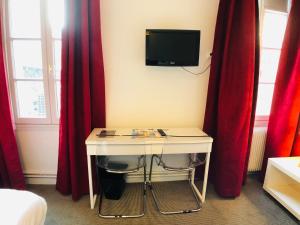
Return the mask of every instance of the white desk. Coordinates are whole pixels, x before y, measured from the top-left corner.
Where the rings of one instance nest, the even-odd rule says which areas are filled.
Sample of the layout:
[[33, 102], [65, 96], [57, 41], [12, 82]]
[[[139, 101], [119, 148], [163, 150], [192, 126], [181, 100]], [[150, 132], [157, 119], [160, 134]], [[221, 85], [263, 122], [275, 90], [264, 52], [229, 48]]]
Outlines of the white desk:
[[199, 153], [206, 153], [206, 158], [204, 179], [201, 193], [194, 183], [194, 170], [192, 174], [192, 184], [195, 188], [198, 196], [202, 203], [204, 203], [206, 191], [210, 155], [213, 139], [205, 134], [204, 132], [197, 128], [176, 128], [164, 129], [167, 135], [180, 136], [205, 136], [207, 137], [160, 137], [158, 133], [155, 137], [142, 137], [122, 136], [123, 135], [128, 135], [132, 133], [132, 129], [104, 128], [102, 129], [116, 130], [116, 135], [120, 135], [120, 136], [100, 137], [97, 136], [100, 132], [102, 128], [95, 128], [86, 140], [87, 151], [88, 173], [89, 181], [90, 203], [92, 209], [94, 208], [97, 196], [98, 195], [94, 195], [93, 187], [91, 163], [91, 156], [96, 155], [144, 155], [161, 154], [163, 150], [163, 154], [176, 154]]
[[280, 203], [288, 210], [300, 221], [300, 157], [279, 157], [277, 158], [269, 158], [268, 161], [266, 173], [263, 188]]

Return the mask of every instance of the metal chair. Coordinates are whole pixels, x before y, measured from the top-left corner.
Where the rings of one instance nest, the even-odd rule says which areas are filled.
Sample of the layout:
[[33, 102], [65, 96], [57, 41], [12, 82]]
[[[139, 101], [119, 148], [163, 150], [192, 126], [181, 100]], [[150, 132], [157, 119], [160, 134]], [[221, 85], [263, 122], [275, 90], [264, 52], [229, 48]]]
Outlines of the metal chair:
[[[200, 156], [196, 154], [189, 154], [189, 163], [187, 167], [176, 167], [168, 166], [162, 159], [162, 155], [152, 155], [151, 160], [150, 170], [149, 177], [149, 186], [156, 206], [159, 212], [164, 215], [181, 214], [197, 212], [201, 210], [202, 206], [196, 193], [194, 185], [192, 185], [192, 180], [194, 177], [195, 168], [200, 165], [205, 164], [206, 159], [202, 160], [198, 157]], [[153, 168], [153, 162], [155, 158], [158, 166], [162, 166], [163, 169], [169, 171], [188, 171], [188, 175], [189, 183], [193, 193], [197, 207], [192, 209], [179, 210], [175, 211], [165, 211], [161, 210], [158, 199], [151, 181], [152, 172]]]
[[103, 194], [103, 188], [101, 188], [100, 194], [99, 207], [98, 212], [98, 216], [104, 218], [137, 218], [141, 217], [145, 215], [146, 205], [146, 191], [147, 187], [146, 174], [146, 159], [145, 155], [143, 155], [138, 157], [138, 159], [137, 164], [135, 168], [128, 169], [122, 168], [114, 168], [112, 167], [108, 157], [101, 157], [100, 160], [98, 158], [96, 161], [97, 166], [104, 169], [108, 172], [110, 173], [117, 174], [125, 174], [138, 172], [142, 167], [143, 169], [144, 174], [143, 191], [143, 200], [141, 212], [140, 214], [132, 215], [124, 215], [120, 214], [112, 215], [105, 215], [101, 213], [102, 202]]

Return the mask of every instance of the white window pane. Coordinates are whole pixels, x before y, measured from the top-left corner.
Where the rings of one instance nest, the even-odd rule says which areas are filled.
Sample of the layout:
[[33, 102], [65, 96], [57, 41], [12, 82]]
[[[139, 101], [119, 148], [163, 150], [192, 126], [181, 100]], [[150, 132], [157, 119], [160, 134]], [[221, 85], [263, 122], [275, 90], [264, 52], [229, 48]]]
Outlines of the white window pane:
[[24, 40], [26, 41], [21, 41], [17, 40], [19, 41], [13, 41], [12, 45], [13, 51], [14, 65], [15, 77], [18, 78], [27, 79], [25, 78], [32, 79], [42, 79], [43, 77], [42, 62], [42, 57], [41, 42], [39, 41], [35, 41], [29, 40], [31, 41]]
[[285, 13], [281, 13], [277, 12], [266, 11], [264, 15], [263, 26], [262, 41], [262, 45], [263, 47], [276, 48], [281, 48], [284, 35], [287, 21], [287, 14]]
[[60, 100], [61, 94], [61, 83], [60, 81], [56, 81], [56, 88], [55, 86], [56, 90], [56, 105], [57, 117], [61, 116], [60, 115], [61, 99]]
[[41, 32], [40, 15], [40, 0], [9, 0], [9, 10], [11, 29], [11, 36], [17, 38], [17, 37], [22, 38], [36, 38], [40, 37]]
[[61, 40], [55, 40], [54, 43], [54, 69], [55, 77], [56, 79], [60, 79], [61, 75]]
[[64, 26], [64, 1], [62, 0], [48, 0], [48, 12], [50, 25], [53, 38], [57, 38], [60, 39], [61, 37], [62, 30]]
[[22, 118], [46, 118], [46, 110], [45, 99], [43, 83], [42, 81], [17, 81], [16, 84], [16, 90], [19, 113], [19, 117]]
[[279, 59], [280, 55], [280, 50], [268, 49], [263, 49], [261, 52], [260, 76], [259, 80], [260, 82], [264, 82], [275, 83], [276, 76], [277, 72]]
[[272, 101], [273, 94], [274, 84], [259, 84], [258, 91], [257, 103], [256, 110], [256, 116], [267, 116], [271, 113], [270, 112]]

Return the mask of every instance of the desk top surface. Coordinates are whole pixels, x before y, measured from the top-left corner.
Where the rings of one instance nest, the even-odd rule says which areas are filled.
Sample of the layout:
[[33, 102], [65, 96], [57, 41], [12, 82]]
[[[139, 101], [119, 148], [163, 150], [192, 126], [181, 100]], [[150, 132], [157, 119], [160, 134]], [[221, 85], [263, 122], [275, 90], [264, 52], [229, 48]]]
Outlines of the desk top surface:
[[[134, 129], [140, 131], [145, 132], [145, 136], [135, 136], [132, 128], [95, 128], [87, 138], [85, 143], [88, 145], [98, 145], [121, 144], [178, 144], [182, 143], [183, 144], [206, 143], [212, 143], [214, 140], [201, 130], [198, 128], [162, 128], [167, 135], [168, 136], [163, 137], [158, 133], [156, 128], [151, 129], [147, 128], [140, 128]], [[115, 132], [114, 136], [99, 137], [101, 130], [114, 130]]]

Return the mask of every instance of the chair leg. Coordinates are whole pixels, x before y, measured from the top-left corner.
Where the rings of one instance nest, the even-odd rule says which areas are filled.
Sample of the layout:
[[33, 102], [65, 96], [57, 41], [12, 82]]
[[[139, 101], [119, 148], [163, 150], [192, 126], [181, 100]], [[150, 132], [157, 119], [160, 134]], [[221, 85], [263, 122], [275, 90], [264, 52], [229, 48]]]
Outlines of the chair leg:
[[[145, 161], [144, 161], [143, 171], [144, 173], [144, 181], [142, 185], [143, 191], [142, 190], [143, 198], [142, 207], [142, 211], [140, 214], [132, 215], [124, 215], [120, 214], [110, 215], [105, 215], [101, 213], [102, 201], [103, 196], [103, 192], [101, 188], [101, 190], [99, 203], [98, 216], [102, 218], [110, 219], [117, 218], [137, 218], [142, 217], [145, 215], [146, 207], [146, 192], [147, 188], [146, 173], [146, 166]], [[146, 161], [145, 157], [144, 158]]]
[[181, 214], [197, 212], [201, 210], [202, 206], [200, 202], [192, 184], [191, 183], [191, 171], [189, 171], [189, 184], [192, 190], [197, 206], [196, 208], [192, 209], [181, 210], [175, 211], [165, 211], [161, 210], [161, 207], [160, 207], [158, 198], [156, 194], [153, 186], [151, 181], [151, 177], [153, 168], [153, 163], [154, 157], [159, 157], [156, 155], [152, 155], [151, 160], [149, 176], [149, 187], [155, 203], [156, 207], [161, 214], [166, 215]]
[[150, 166], [149, 177], [149, 183], [151, 187], [152, 170], [153, 165], [153, 161], [154, 157], [157, 157], [157, 155], [152, 155], [151, 160]]

